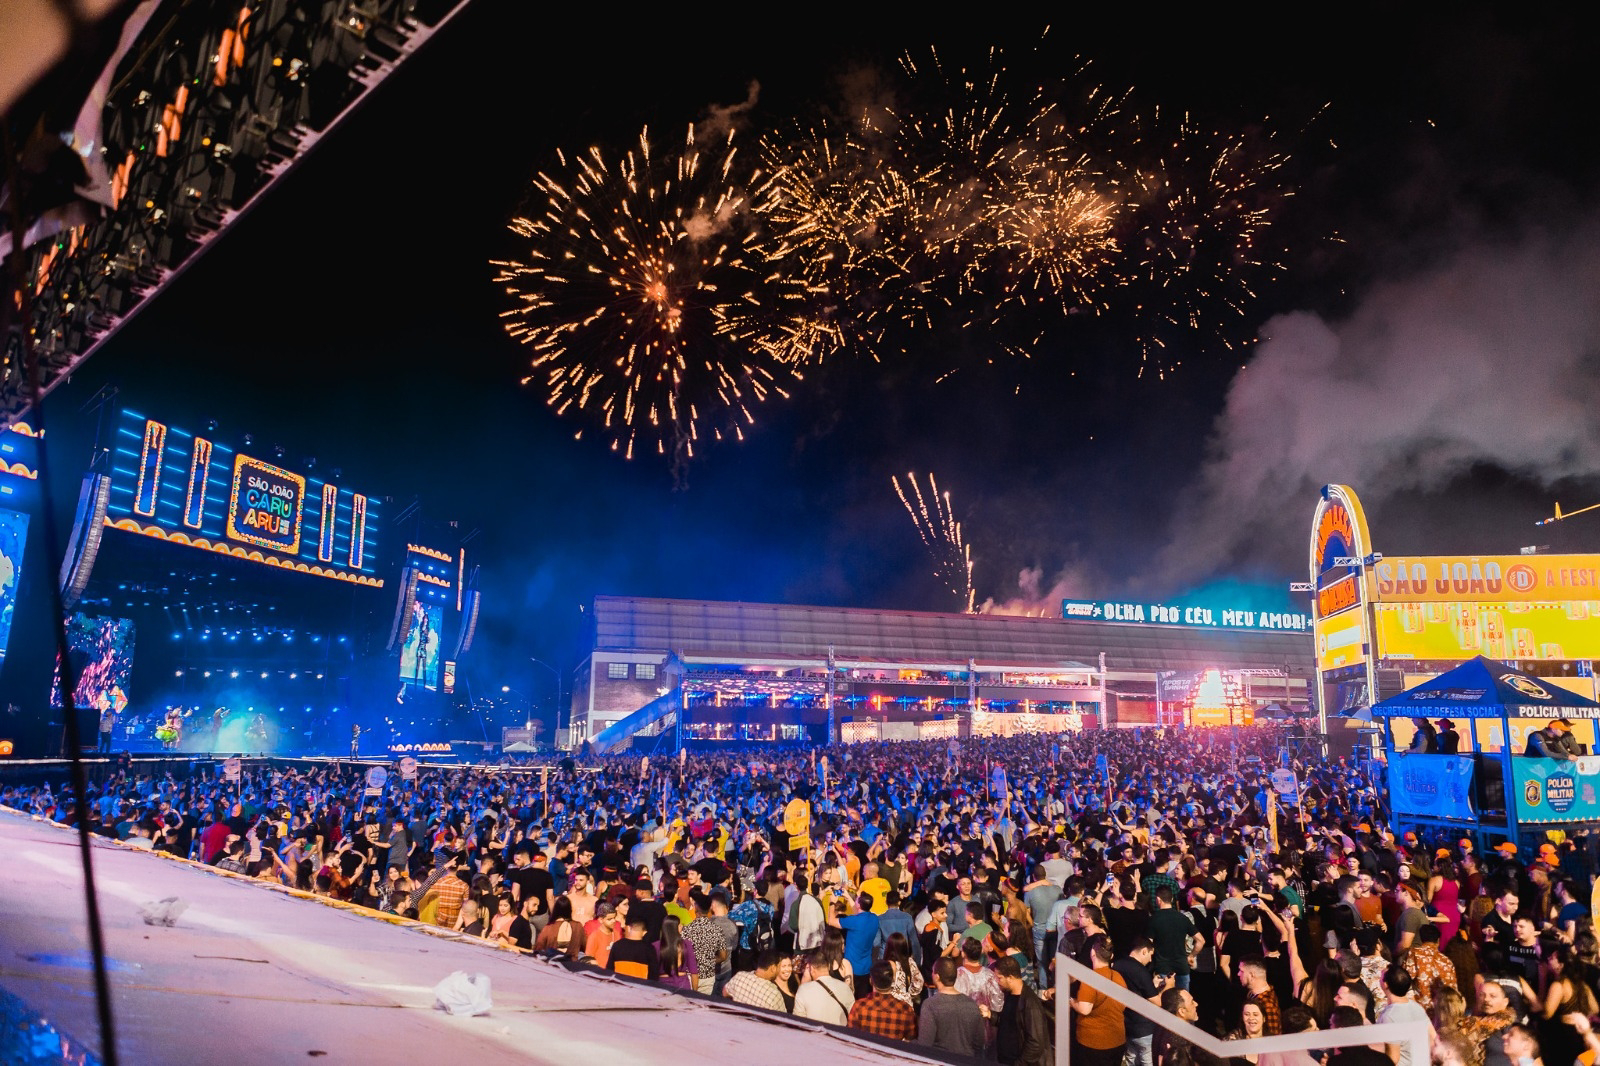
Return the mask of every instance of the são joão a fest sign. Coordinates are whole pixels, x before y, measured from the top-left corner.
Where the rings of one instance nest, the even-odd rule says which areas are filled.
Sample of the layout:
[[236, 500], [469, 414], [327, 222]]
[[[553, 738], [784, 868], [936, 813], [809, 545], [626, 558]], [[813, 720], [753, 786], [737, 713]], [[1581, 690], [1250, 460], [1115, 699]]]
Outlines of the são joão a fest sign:
[[227, 535], [234, 540], [294, 555], [299, 551], [306, 478], [261, 461], [241, 454], [236, 456], [229, 505]]

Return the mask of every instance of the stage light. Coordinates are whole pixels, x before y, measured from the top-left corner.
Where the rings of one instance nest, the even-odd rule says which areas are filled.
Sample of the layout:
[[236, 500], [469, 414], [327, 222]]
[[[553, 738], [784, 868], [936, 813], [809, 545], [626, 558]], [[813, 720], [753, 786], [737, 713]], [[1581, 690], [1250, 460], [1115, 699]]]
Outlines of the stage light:
[[243, 441], [246, 447], [253, 445], [253, 435], [248, 433], [243, 435]]
[[206, 428], [208, 432], [216, 432], [219, 427], [217, 420], [213, 419], [209, 419], [206, 423]]
[[237, 679], [239, 676], [239, 671], [235, 670], [230, 673], [230, 678]]
[[203, 676], [206, 678], [210, 678], [212, 676], [212, 672], [208, 670], [204, 672]]
[[175, 671], [175, 676], [180, 678], [184, 676], [184, 671], [180, 669]]
[[321, 672], [316, 675], [316, 679], [321, 680], [325, 677], [324, 676]]
[[172, 640], [180, 640], [180, 634], [175, 631], [172, 635]]
[[291, 672], [289, 676], [291, 680], [292, 679], [297, 679], [299, 674], [295, 672]]
[[269, 676], [267, 672], [262, 672], [260, 675], [261, 679], [265, 679]]

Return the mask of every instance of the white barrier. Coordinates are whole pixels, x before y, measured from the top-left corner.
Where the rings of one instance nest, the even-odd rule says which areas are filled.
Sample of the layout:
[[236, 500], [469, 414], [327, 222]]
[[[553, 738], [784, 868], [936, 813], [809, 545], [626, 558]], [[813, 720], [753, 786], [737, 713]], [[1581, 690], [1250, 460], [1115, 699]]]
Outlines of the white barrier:
[[1426, 1066], [1431, 1060], [1431, 1026], [1425, 1022], [1393, 1023], [1233, 1040], [1221, 1039], [1183, 1020], [1101, 976], [1063, 953], [1056, 956], [1056, 1066], [1069, 1066], [1070, 1056], [1069, 1020], [1072, 1010], [1066, 988], [1067, 980], [1079, 981], [1186, 1041], [1224, 1061], [1239, 1056], [1377, 1044], [1410, 1044], [1412, 1066]]

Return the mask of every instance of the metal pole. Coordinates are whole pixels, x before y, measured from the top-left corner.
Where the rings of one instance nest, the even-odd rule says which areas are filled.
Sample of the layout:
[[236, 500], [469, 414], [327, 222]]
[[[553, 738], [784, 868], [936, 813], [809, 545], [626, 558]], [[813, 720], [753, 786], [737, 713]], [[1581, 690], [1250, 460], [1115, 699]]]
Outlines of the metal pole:
[[1100, 686], [1099, 728], [1104, 729], [1108, 728], [1107, 689], [1107, 681], [1106, 670], [1107, 658], [1103, 650], [1098, 657]]
[[827, 738], [826, 743], [830, 744], [834, 741], [836, 733], [835, 704], [836, 700], [836, 672], [835, 649], [830, 643], [827, 654]]

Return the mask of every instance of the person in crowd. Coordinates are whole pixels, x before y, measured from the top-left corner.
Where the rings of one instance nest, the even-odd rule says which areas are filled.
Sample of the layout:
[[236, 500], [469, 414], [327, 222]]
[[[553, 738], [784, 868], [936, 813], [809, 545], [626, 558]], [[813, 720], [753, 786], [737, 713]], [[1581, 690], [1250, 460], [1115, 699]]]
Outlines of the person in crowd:
[[1006, 998], [1006, 1003], [995, 1025], [997, 1060], [1004, 1066], [1050, 1066], [1054, 1063], [1053, 1044], [1053, 1026], [1042, 1001], [1023, 979], [1023, 964], [1013, 955], [999, 960], [995, 967], [997, 977]]
[[722, 992], [726, 997], [737, 1003], [787, 1014], [785, 1000], [776, 983], [779, 969], [779, 952], [769, 948], [761, 951], [756, 957], [754, 969], [733, 974]]
[[[1127, 1043], [1123, 1004], [1111, 997], [1080, 982], [1073, 990], [1069, 1001], [1071, 1010], [1077, 1015], [1071, 1058], [1090, 1066], [1120, 1066]], [[1120, 987], [1126, 988], [1126, 983], [1118, 972], [1111, 967], [1112, 953], [1109, 938], [1103, 935], [1092, 939], [1087, 946], [1092, 969], [1096, 975]]]
[[819, 948], [806, 955], [804, 976], [795, 996], [793, 1014], [798, 1017], [840, 1026], [848, 1025], [849, 1011], [855, 1000], [852, 985], [830, 973], [830, 961], [826, 952]]
[[916, 1039], [917, 1015], [915, 1008], [892, 994], [895, 973], [886, 961], [880, 960], [871, 964], [869, 974], [871, 992], [866, 996], [856, 999], [848, 1011], [848, 1027], [887, 1039], [910, 1041]]
[[953, 958], [941, 957], [933, 963], [931, 980], [933, 992], [923, 1003], [919, 1016], [918, 1043], [955, 1055], [976, 1058], [983, 1054], [987, 1041], [984, 1012], [973, 999], [961, 992], [955, 983], [959, 966]]

